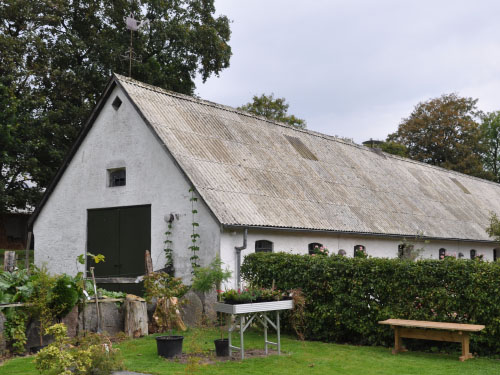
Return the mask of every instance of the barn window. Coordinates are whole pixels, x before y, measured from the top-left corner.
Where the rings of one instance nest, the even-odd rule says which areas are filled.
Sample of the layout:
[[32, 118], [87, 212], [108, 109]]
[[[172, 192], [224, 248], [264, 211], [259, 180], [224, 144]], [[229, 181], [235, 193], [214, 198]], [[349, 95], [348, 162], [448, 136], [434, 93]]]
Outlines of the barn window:
[[500, 249], [496, 248], [494, 249], [493, 250], [493, 261], [497, 261], [499, 257], [500, 253], [499, 249], [500, 251]]
[[477, 254], [477, 253], [475, 249], [471, 249], [470, 252], [470, 259], [475, 259]]
[[410, 244], [406, 244], [404, 243], [398, 245], [398, 257], [401, 259], [410, 259], [411, 257], [412, 252], [414, 248], [414, 245]]
[[309, 255], [315, 254], [318, 251], [315, 251], [316, 246], [318, 249], [322, 247], [323, 245], [320, 243], [309, 243], [308, 246], [308, 251]]
[[354, 246], [354, 257], [366, 257], [367, 255], [366, 251], [366, 247], [363, 245], [358, 245]]
[[273, 250], [273, 243], [270, 241], [264, 240], [260, 240], [255, 242], [255, 252], [272, 252]]
[[120, 107], [122, 103], [121, 99], [117, 96], [116, 97], [112, 103], [113, 108], [116, 110], [118, 110]]
[[464, 258], [464, 254], [461, 252], [459, 252], [458, 257], [459, 259], [463, 259]]
[[445, 258], [446, 254], [446, 249], [444, 248], [440, 248], [439, 251], [439, 259], [441, 260]]
[[118, 169], [112, 169], [108, 170], [109, 178], [109, 186], [112, 187], [121, 186], [125, 186], [126, 184], [126, 169], [124, 168], [120, 168]]

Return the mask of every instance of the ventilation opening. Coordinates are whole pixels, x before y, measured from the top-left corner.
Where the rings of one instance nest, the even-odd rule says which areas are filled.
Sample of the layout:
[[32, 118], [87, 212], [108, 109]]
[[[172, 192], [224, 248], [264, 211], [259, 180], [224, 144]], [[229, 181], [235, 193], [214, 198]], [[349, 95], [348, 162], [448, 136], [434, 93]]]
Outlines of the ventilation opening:
[[120, 107], [122, 103], [121, 99], [117, 96], [112, 103], [113, 108], [116, 110], [118, 110]]
[[469, 190], [461, 183], [457, 180], [458, 179], [452, 178], [450, 176], [450, 178], [463, 192], [467, 194], [471, 194]]
[[118, 168], [120, 169], [116, 169], [108, 170], [109, 180], [109, 187], [125, 186], [126, 184], [126, 172], [125, 168]]
[[284, 135], [284, 136], [290, 143], [299, 154], [304, 158], [311, 160], [318, 161], [317, 157], [312, 153], [302, 141], [298, 138], [290, 136]]

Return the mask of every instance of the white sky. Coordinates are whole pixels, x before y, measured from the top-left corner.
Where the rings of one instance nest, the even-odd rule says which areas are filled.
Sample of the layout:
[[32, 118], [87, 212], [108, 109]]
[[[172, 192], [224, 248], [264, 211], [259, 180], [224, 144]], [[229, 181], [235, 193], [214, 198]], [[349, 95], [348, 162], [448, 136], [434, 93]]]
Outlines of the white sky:
[[231, 21], [232, 38], [230, 42], [233, 52], [229, 68], [223, 71], [219, 77], [212, 77], [204, 84], [198, 79], [196, 93], [204, 99], [235, 107], [250, 101], [253, 95], [274, 93], [277, 97], [285, 97], [290, 105], [289, 112], [307, 121], [309, 129], [328, 134], [353, 138], [358, 144], [369, 139], [385, 139], [388, 133], [395, 131], [401, 119], [408, 116], [417, 103], [450, 92], [479, 99], [478, 106], [485, 111], [500, 110], [500, 1], [478, 0], [413, 0], [215, 0], [217, 13], [227, 15]]

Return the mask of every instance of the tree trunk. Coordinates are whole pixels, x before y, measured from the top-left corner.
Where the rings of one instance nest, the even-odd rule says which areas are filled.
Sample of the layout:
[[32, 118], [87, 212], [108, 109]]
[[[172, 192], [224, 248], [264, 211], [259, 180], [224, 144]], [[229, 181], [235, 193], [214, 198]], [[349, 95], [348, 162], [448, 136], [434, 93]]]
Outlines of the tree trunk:
[[136, 338], [143, 336], [148, 335], [148, 323], [147, 308], [146, 303], [144, 300], [136, 298], [131, 298], [130, 299], [128, 295], [125, 304], [125, 333], [130, 337]]

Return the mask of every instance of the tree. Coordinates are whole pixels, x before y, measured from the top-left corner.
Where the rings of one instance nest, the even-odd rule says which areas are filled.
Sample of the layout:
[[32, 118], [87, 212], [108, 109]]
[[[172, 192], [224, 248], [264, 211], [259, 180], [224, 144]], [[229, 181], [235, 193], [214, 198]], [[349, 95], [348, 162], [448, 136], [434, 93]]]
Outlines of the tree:
[[407, 157], [407, 150], [405, 145], [392, 141], [385, 141], [387, 142], [383, 142], [380, 146], [381, 150], [387, 153], [403, 157]]
[[495, 112], [488, 113], [483, 116], [481, 125], [482, 141], [484, 146], [483, 161], [484, 169], [492, 173], [496, 182], [500, 182], [500, 110]]
[[270, 120], [282, 122], [295, 127], [303, 129], [306, 128], [306, 121], [296, 117], [287, 113], [289, 106], [285, 98], [274, 98], [274, 94], [272, 93], [268, 95], [263, 94], [259, 96], [254, 95], [252, 101], [238, 108], [239, 109], [264, 117]]
[[204, 80], [228, 67], [231, 54], [229, 20], [224, 16], [215, 17], [214, 0], [168, 0], [164, 1], [94, 0], [69, 1], [61, 0], [5, 0], [0, 3], [0, 111], [0, 194], [0, 212], [14, 207], [23, 208], [27, 205], [34, 205], [54, 174], [96, 102], [112, 72], [128, 75], [128, 62], [121, 57], [127, 54], [130, 42], [130, 31], [125, 28], [124, 17], [133, 13], [138, 20], [149, 20], [149, 26], [138, 33], [134, 32], [134, 49], [136, 61], [131, 68], [133, 78], [164, 88], [187, 94], [194, 93], [194, 79], [198, 74]]
[[481, 142], [481, 133], [478, 122], [481, 114], [477, 107], [477, 99], [459, 97], [455, 94], [448, 94], [418, 104], [408, 118], [403, 119], [395, 133], [389, 135], [387, 140], [402, 144], [407, 147], [408, 156], [412, 159], [475, 176], [486, 178], [491, 178], [490, 174], [483, 169], [480, 155], [483, 149]]

